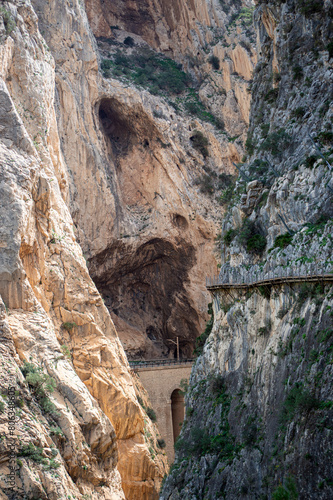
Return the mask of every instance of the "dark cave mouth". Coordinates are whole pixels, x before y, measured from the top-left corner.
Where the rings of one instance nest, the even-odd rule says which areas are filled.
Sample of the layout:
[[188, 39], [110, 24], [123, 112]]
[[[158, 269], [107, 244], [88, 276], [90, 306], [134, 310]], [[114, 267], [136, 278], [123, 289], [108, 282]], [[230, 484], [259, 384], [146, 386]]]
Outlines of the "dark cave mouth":
[[[180, 353], [182, 357], [192, 357], [196, 338], [200, 333], [199, 316], [187, 294], [184, 283], [188, 281], [188, 274], [195, 261], [195, 249], [187, 243], [183, 246], [177, 247], [165, 240], [156, 238], [131, 251], [127, 248], [116, 248], [107, 250], [108, 255], [98, 256], [90, 264], [91, 275], [109, 310], [132, 328], [138, 327], [151, 342], [163, 345], [169, 354], [176, 356], [176, 346], [169, 339], [175, 340], [179, 336]], [[103, 272], [98, 271], [99, 267], [98, 261], [108, 264], [108, 270]]]

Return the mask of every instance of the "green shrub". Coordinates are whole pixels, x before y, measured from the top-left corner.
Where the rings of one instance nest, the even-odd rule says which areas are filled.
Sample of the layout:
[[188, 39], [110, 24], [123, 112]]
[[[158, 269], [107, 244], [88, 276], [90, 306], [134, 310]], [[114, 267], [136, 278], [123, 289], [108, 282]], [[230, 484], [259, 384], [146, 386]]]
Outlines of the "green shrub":
[[273, 104], [276, 100], [278, 96], [279, 92], [279, 90], [278, 88], [274, 88], [269, 90], [264, 97], [264, 100], [271, 104]]
[[248, 134], [247, 139], [245, 145], [245, 147], [247, 152], [250, 156], [254, 153], [255, 149], [255, 147], [252, 141], [253, 141], [253, 137], [252, 134]]
[[222, 191], [222, 193], [218, 199], [220, 204], [223, 205], [225, 205], [229, 203], [233, 197], [234, 193], [234, 186], [229, 186], [229, 187]]
[[141, 406], [141, 407], [145, 408], [142, 398], [139, 396], [137, 396], [137, 399], [139, 403]]
[[61, 327], [67, 331], [70, 332], [73, 328], [77, 327], [77, 324], [74, 322], [65, 322], [63, 323], [62, 323]]
[[246, 247], [246, 249], [249, 253], [253, 253], [258, 255], [262, 254], [266, 246], [267, 242], [265, 237], [259, 231], [255, 223], [249, 220], [250, 219], [245, 219], [241, 228], [239, 232], [239, 243]]
[[220, 68], [220, 62], [218, 57], [214, 55], [212, 55], [209, 59], [209, 61], [212, 66], [215, 70], [219, 70]]
[[326, 131], [320, 132], [318, 135], [319, 140], [325, 144], [329, 145], [332, 144], [333, 140], [333, 132], [328, 130]]
[[4, 402], [0, 401], [0, 413], [4, 413], [5, 406]]
[[157, 421], [157, 417], [155, 412], [152, 408], [148, 407], [146, 410], [146, 412], [148, 416], [152, 422], [156, 422]]
[[268, 170], [269, 170], [268, 163], [265, 161], [258, 159], [256, 159], [249, 167], [249, 169], [250, 173], [260, 177], [266, 174], [267, 174]]
[[213, 194], [215, 190], [214, 184], [212, 178], [208, 175], [206, 174], [204, 175], [198, 179], [197, 179], [196, 183], [200, 185], [200, 192], [206, 194]]
[[127, 36], [124, 40], [124, 44], [130, 47], [133, 47], [135, 44], [134, 40], [131, 36]]
[[276, 132], [269, 134], [263, 142], [260, 149], [264, 151], [270, 151], [273, 156], [281, 157], [283, 151], [291, 142], [291, 136], [284, 131], [283, 127]]
[[243, 431], [243, 436], [244, 444], [249, 447], [250, 447], [254, 446], [257, 440], [258, 434], [258, 427], [253, 416], [249, 416], [245, 424]]
[[47, 460], [43, 455], [43, 449], [40, 447], [35, 447], [31, 442], [27, 445], [23, 445], [18, 451], [18, 456], [20, 456], [28, 458], [32, 460], [37, 463], [47, 464]]
[[275, 240], [273, 249], [274, 248], [278, 248], [282, 249], [286, 248], [289, 244], [291, 244], [293, 237], [290, 233], [286, 233], [281, 235], [279, 235]]
[[223, 239], [224, 243], [228, 246], [230, 245], [237, 234], [237, 230], [235, 229], [230, 229], [224, 234]]
[[63, 353], [64, 357], [69, 358], [67, 359], [71, 360], [71, 353], [68, 347], [64, 343], [61, 347], [62, 355]]
[[323, 7], [323, 1], [321, 0], [298, 0], [298, 5], [300, 9], [300, 12], [306, 16], [307, 17], [311, 15], [322, 11]]
[[166, 447], [166, 443], [164, 439], [159, 439], [161, 438], [157, 439], [157, 443], [159, 447], [159, 448], [164, 449]]
[[292, 67], [293, 74], [293, 78], [294, 80], [298, 80], [302, 79], [304, 73], [303, 72], [303, 68], [301, 66], [297, 65], [296, 65]]
[[281, 485], [273, 492], [272, 497], [273, 500], [296, 500], [298, 499], [298, 495], [296, 486], [294, 478], [292, 476], [288, 476], [285, 487]]
[[213, 376], [211, 376], [208, 381], [209, 383], [209, 388], [211, 392], [214, 396], [218, 396], [226, 390], [224, 377], [220, 374], [217, 375]]
[[306, 413], [314, 409], [318, 409], [320, 407], [320, 403], [318, 399], [310, 393], [309, 389], [304, 389], [302, 385], [297, 383], [289, 392], [287, 396], [283, 405], [282, 411], [280, 415], [280, 422], [285, 423], [289, 422], [294, 416], [298, 412], [302, 412]]
[[306, 112], [306, 108], [302, 107], [299, 107], [292, 111], [291, 116], [296, 118], [298, 119], [302, 118], [305, 114]]
[[51, 435], [60, 436], [64, 436], [63, 432], [59, 426], [55, 426], [57, 427], [50, 427], [50, 433]]
[[190, 139], [194, 148], [200, 152], [203, 156], [205, 158], [209, 156], [208, 148], [207, 147], [209, 143], [208, 139], [201, 132], [197, 130], [196, 129]]
[[26, 381], [36, 398], [43, 412], [49, 414], [54, 417], [58, 416], [55, 405], [51, 401], [48, 396], [48, 394], [53, 393], [56, 386], [55, 380], [48, 375], [44, 373], [41, 368], [34, 365], [25, 361], [23, 366], [21, 368], [22, 373], [25, 377]]
[[318, 159], [317, 156], [313, 155], [312, 155], [308, 157], [307, 157], [305, 161], [305, 166], [308, 168], [313, 168], [313, 167], [317, 160]]
[[4, 23], [6, 31], [7, 36], [8, 35], [15, 29], [16, 25], [15, 21], [12, 16], [10, 12], [3, 7], [0, 7], [0, 16], [2, 16]]

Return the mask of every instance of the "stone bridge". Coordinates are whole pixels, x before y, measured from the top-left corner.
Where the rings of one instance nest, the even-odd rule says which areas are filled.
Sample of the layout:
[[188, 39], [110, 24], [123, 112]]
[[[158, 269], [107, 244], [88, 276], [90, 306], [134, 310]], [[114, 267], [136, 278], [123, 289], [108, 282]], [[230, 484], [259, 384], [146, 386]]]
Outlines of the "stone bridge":
[[166, 452], [170, 464], [172, 464], [174, 457], [174, 443], [180, 433], [181, 425], [184, 419], [184, 398], [181, 389], [181, 381], [184, 380], [188, 381], [194, 360], [157, 360], [138, 362], [130, 362], [131, 369], [137, 372], [142, 383], [149, 395], [152, 407], [156, 413], [158, 426], [161, 436], [166, 441]]

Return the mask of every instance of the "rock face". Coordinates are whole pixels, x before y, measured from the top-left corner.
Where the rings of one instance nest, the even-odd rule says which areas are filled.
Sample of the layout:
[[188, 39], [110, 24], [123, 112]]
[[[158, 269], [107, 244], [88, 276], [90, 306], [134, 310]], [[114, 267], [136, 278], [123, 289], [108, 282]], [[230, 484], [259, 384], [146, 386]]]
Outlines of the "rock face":
[[[58, 498], [63, 497], [115, 499], [132, 498], [157, 498], [159, 486], [167, 467], [165, 456], [156, 449], [157, 430], [139, 404], [140, 386], [131, 375], [125, 354], [107, 309], [89, 275], [85, 259], [75, 237], [73, 223], [67, 204], [70, 173], [64, 158], [66, 128], [61, 129], [63, 116], [56, 116], [63, 105], [68, 106], [65, 118], [86, 136], [88, 131], [81, 121], [80, 109], [85, 100], [84, 90], [93, 90], [89, 85], [93, 74], [96, 82], [98, 68], [93, 42], [84, 13], [77, 2], [32, 2], [23, 0], [15, 3], [5, 2], [1, 9], [0, 86], [1, 141], [0, 145], [1, 169], [0, 177], [1, 229], [0, 237], [1, 351], [1, 436], [8, 436], [1, 440], [1, 488], [4, 498]], [[10, 461], [9, 416], [16, 414], [14, 437], [16, 457], [14, 463]], [[10, 465], [17, 468], [16, 490], [7, 482]], [[72, 161], [79, 161], [78, 150], [81, 141], [76, 144], [72, 135]], [[42, 36], [44, 22], [58, 29], [48, 29], [50, 47]], [[144, 435], [150, 432], [149, 444]], [[80, 85], [76, 80], [79, 73], [81, 77]]]
[[[6, 480], [11, 464], [9, 439], [1, 440], [1, 488], [6, 498], [55, 498], [63, 497], [118, 499], [155, 499], [167, 467], [165, 454], [157, 446], [158, 432], [139, 402], [143, 389], [130, 372], [123, 344], [131, 357], [173, 355], [173, 344], [166, 340], [179, 336], [182, 356], [191, 356], [195, 340], [204, 325], [209, 294], [201, 289], [206, 274], [216, 273], [215, 240], [220, 224], [221, 205], [232, 191], [233, 162], [241, 160], [249, 113], [248, 84], [255, 59], [250, 26], [245, 35], [240, 31], [244, 15], [250, 15], [250, 2], [228, 2], [174, 3], [169, 11], [167, 3], [143, 3], [134, 23], [130, 23], [132, 3], [86, 4], [92, 28], [99, 40], [94, 39], [82, 0], [20, 0], [3, 2], [0, 11], [0, 188], [1, 192], [0, 273], [2, 356], [2, 377], [0, 413], [1, 435], [8, 433], [8, 416], [12, 410], [11, 387], [15, 395], [17, 470], [17, 490], [13, 492]], [[135, 37], [135, 47], [156, 49], [182, 63], [192, 80], [182, 92], [160, 94], [116, 73], [105, 75], [119, 48], [129, 47], [128, 35]], [[109, 27], [113, 13], [124, 18], [121, 30]], [[151, 36], [158, 24], [162, 36], [154, 41]], [[145, 22], [146, 32], [138, 31], [134, 26]], [[166, 19], [158, 22], [155, 7]]]
[[[332, 497], [332, 366], [333, 296], [331, 283], [306, 283], [250, 288], [246, 293], [232, 289], [231, 296], [221, 291], [213, 292], [214, 326], [193, 371], [187, 398], [187, 419], [181, 433], [175, 465], [162, 490], [161, 499], [209, 498], [301, 498], [328, 499]], [[240, 166], [241, 172], [235, 194], [222, 225], [222, 263], [220, 279], [231, 283], [254, 282], [268, 277], [332, 273], [332, 110], [332, 2], [274, 1], [259, 1], [255, 13], [259, 60], [252, 85], [252, 101], [246, 163]]]
[[[243, 144], [249, 117], [249, 96], [247, 88], [255, 58], [250, 27], [247, 35], [239, 34], [241, 1], [224, 12], [219, 2], [193, 6], [182, 2], [173, 4], [165, 18], [166, 3], [91, 2], [87, 1], [86, 6], [90, 24], [97, 38], [102, 69], [107, 66], [113, 69], [101, 83], [101, 89], [93, 100], [94, 109], [84, 109], [84, 122], [98, 125], [95, 139], [91, 133], [81, 144], [80, 158], [85, 158], [86, 166], [82, 166], [72, 154], [71, 140], [64, 144], [66, 158], [73, 174], [75, 187], [71, 199], [72, 212], [82, 247], [89, 260], [89, 270], [117, 326], [122, 341], [130, 357], [149, 357], [174, 356], [174, 344], [167, 340], [179, 336], [182, 357], [192, 356], [195, 339], [203, 329], [209, 297], [201, 288], [206, 274], [216, 273], [216, 260], [214, 256], [214, 241], [220, 221], [219, 193], [202, 196], [204, 179], [234, 172], [233, 161], [238, 161], [243, 153]], [[146, 55], [151, 47], [177, 59], [192, 76], [198, 98], [214, 120], [224, 124], [220, 130], [185, 111], [188, 104], [197, 107], [199, 102], [192, 100], [190, 87], [180, 98], [167, 92], [153, 95], [130, 79], [122, 71], [130, 57]], [[208, 156], [192, 147], [193, 134], [199, 131], [209, 140]], [[214, 56], [219, 69], [213, 69], [209, 61]], [[82, 168], [88, 186], [75, 180], [82, 177]], [[94, 154], [95, 172], [91, 167], [90, 154]], [[130, 39], [136, 48], [129, 48], [125, 39]], [[120, 62], [114, 72], [114, 62], [117, 57]], [[67, 137], [73, 137], [73, 130], [68, 130]], [[65, 114], [68, 106], [62, 104], [61, 108]], [[93, 195], [97, 205], [89, 203]], [[155, 30], [162, 36], [153, 38]], [[183, 43], [188, 36], [188, 49]], [[152, 57], [159, 57], [158, 53], [151, 52]], [[62, 123], [72, 124], [64, 117]], [[233, 15], [236, 25], [230, 25]], [[195, 24], [198, 33], [191, 32]], [[87, 154], [87, 139], [91, 146]]]

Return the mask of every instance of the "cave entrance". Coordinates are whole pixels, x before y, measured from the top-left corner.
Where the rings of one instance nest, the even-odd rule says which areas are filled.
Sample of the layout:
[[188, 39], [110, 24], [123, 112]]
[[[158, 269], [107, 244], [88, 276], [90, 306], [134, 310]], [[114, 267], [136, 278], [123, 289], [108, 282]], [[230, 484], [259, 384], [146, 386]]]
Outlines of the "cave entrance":
[[184, 397], [180, 389], [177, 389], [172, 392], [171, 397], [172, 424], [173, 426], [173, 438], [175, 443], [180, 433], [182, 425], [184, 420], [185, 414], [185, 410]]
[[126, 155], [129, 149], [135, 140], [135, 133], [131, 124], [129, 117], [117, 102], [115, 99], [105, 98], [100, 101], [98, 110], [100, 125], [103, 132], [107, 140], [107, 145], [111, 150], [110, 152], [113, 157], [120, 155]]

